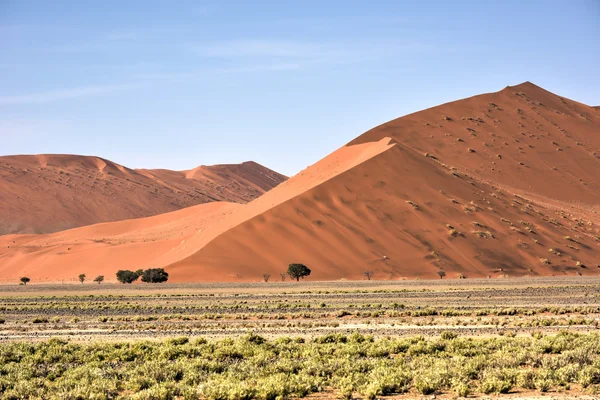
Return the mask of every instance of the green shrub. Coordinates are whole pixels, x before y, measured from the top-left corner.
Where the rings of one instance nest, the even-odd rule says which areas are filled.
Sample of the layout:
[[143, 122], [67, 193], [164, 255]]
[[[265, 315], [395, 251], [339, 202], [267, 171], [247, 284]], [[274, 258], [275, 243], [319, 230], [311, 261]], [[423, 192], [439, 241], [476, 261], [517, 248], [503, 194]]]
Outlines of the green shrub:
[[456, 332], [448, 331], [443, 331], [441, 334], [441, 338], [444, 340], [450, 340], [454, 339], [458, 337], [458, 335]]
[[580, 370], [577, 382], [582, 385], [582, 387], [586, 388], [592, 385], [600, 384], [600, 365], [596, 364], [596, 365], [585, 366]]
[[512, 387], [511, 383], [505, 380], [501, 379], [496, 376], [492, 375], [493, 376], [486, 376], [482, 381], [480, 385], [480, 389], [482, 393], [486, 394], [495, 393], [495, 394], [508, 393]]
[[293, 264], [289, 264], [288, 268], [287, 273], [290, 277], [297, 280], [298, 282], [301, 277], [302, 279], [306, 276], [308, 276], [311, 274], [311, 270], [304, 265], [305, 264], [291, 263]]
[[469, 384], [467, 381], [455, 378], [452, 381], [451, 387], [457, 396], [462, 397], [467, 397], [471, 391], [470, 388]]
[[189, 338], [184, 336], [180, 337], [171, 338], [167, 339], [167, 343], [173, 345], [177, 346], [186, 344], [189, 342]]
[[142, 272], [141, 277], [142, 282], [149, 283], [160, 283], [168, 281], [169, 274], [162, 268], [150, 268], [152, 269], [147, 269]]
[[432, 394], [445, 388], [448, 379], [447, 372], [444, 368], [436, 367], [435, 366], [428, 369], [421, 371], [414, 376], [414, 383], [415, 387], [419, 393], [426, 395]]
[[146, 340], [79, 343], [56, 338], [38, 342], [8, 342], [0, 345], [0, 393], [6, 398], [114, 399], [119, 398], [148, 399], [267, 399], [304, 397], [316, 392], [331, 390], [340, 398], [348, 399], [358, 392], [367, 399], [416, 391], [424, 395], [450, 391], [461, 397], [475, 392], [502, 394], [516, 387], [529, 390], [546, 391], [576, 383], [591, 391], [600, 384], [600, 335], [563, 332], [538, 339], [531, 337], [459, 337], [448, 339], [416, 337], [375, 339], [356, 332], [349, 335], [332, 334], [309, 340], [283, 337], [273, 340], [251, 333], [232, 339], [211, 340], [182, 337], [153, 341]]
[[125, 283], [130, 284], [137, 280], [140, 276], [138, 273], [130, 270], [119, 270], [116, 274], [117, 280], [122, 283], [125, 284]]

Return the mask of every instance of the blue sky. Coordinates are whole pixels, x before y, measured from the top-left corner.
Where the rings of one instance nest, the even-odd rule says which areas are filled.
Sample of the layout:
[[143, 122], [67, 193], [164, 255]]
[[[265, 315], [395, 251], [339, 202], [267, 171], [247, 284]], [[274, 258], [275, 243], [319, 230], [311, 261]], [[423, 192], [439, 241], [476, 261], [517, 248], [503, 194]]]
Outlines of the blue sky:
[[136, 168], [188, 169], [199, 165], [253, 160], [291, 176], [372, 127], [396, 117], [456, 99], [501, 89], [528, 80], [554, 92], [591, 105], [600, 104], [600, 0], [542, 1], [287, 1], [52, 1], [0, 0], [0, 154], [65, 153], [96, 155]]

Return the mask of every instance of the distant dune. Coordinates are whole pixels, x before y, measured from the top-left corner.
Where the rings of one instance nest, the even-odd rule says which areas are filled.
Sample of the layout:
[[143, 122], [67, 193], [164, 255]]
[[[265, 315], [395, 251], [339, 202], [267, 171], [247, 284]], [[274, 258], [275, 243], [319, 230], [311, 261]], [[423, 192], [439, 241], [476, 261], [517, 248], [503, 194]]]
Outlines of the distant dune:
[[46, 235], [11, 235], [0, 237], [0, 275], [7, 282], [25, 274], [37, 281], [73, 280], [79, 273], [103, 274], [112, 279], [118, 268], [166, 267], [172, 281], [258, 281], [267, 272], [277, 279], [291, 261], [303, 263], [313, 270], [310, 280], [364, 279], [364, 271], [374, 271], [374, 279], [459, 278], [553, 275], [599, 274], [600, 215], [600, 114], [594, 108], [563, 98], [527, 82], [495, 93], [481, 95], [446, 104], [396, 119], [373, 129], [248, 204], [211, 203], [144, 219], [95, 225]]
[[15, 233], [47, 233], [97, 223], [151, 216], [199, 204], [216, 201], [247, 203], [283, 181], [287, 178], [254, 162], [230, 165], [202, 166], [189, 171], [151, 170], [134, 170], [98, 157], [69, 155], [0, 156], [0, 234]]

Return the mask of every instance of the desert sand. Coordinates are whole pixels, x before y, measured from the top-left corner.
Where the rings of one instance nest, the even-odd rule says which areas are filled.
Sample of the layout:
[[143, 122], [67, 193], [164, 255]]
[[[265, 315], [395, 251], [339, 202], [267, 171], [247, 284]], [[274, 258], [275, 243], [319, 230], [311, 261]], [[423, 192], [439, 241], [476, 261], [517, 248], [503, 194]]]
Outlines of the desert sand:
[[151, 216], [213, 201], [226, 201], [240, 203], [247, 203], [283, 181], [287, 178], [254, 162], [229, 165], [201, 166], [188, 171], [152, 170], [134, 170], [98, 157], [67, 155], [0, 156], [0, 234], [17, 233], [48, 233], [91, 224]]
[[45, 235], [0, 235], [0, 276], [5, 283], [24, 275], [41, 282], [72, 280], [81, 272], [91, 276], [102, 274], [113, 281], [115, 270], [163, 267], [170, 273], [170, 281], [260, 281], [264, 272], [277, 276], [292, 262], [304, 263], [313, 271], [308, 280], [364, 279], [364, 271], [373, 271], [375, 279], [437, 278], [441, 274], [448, 278], [469, 278], [599, 274], [599, 241], [600, 115], [596, 109], [551, 93], [528, 82], [496, 92], [449, 103], [406, 116], [374, 128], [248, 204], [211, 203], [149, 218], [88, 226]]

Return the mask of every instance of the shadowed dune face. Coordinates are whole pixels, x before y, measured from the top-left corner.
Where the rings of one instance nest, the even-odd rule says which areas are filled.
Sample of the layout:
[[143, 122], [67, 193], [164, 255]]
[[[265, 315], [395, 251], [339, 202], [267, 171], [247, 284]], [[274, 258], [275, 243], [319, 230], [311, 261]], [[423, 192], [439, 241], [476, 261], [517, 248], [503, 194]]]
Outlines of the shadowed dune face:
[[[300, 261], [314, 267], [314, 279], [363, 279], [364, 271], [373, 271], [378, 279], [433, 278], [442, 270], [451, 278], [522, 275], [574, 274], [583, 270], [577, 262], [589, 267], [585, 273], [596, 273], [597, 245], [595, 234], [587, 229], [595, 216], [588, 216], [583, 227], [575, 228], [578, 222], [561, 216], [561, 210], [475, 180], [397, 143], [389, 149], [330, 180], [223, 233], [194, 255], [169, 267], [175, 279], [189, 280], [201, 273], [205, 279], [221, 280], [223, 276], [239, 276], [243, 279], [256, 280], [266, 272], [278, 277], [288, 263]], [[550, 248], [560, 252], [560, 256], [550, 252]], [[573, 241], [564, 238], [570, 235]]]
[[378, 140], [383, 137], [390, 137], [419, 153], [429, 152], [442, 162], [468, 172], [482, 181], [489, 181], [531, 194], [564, 201], [573, 201], [596, 205], [600, 191], [599, 172], [600, 164], [600, 115], [588, 106], [553, 94], [528, 82], [517, 86], [509, 87], [497, 93], [486, 94], [446, 104], [419, 112], [388, 122], [369, 131], [352, 141], [350, 145]]
[[[597, 273], [598, 212], [600, 157], [600, 118], [591, 107], [554, 95], [528, 82], [499, 92], [450, 103], [392, 121], [362, 135], [347, 146], [368, 145], [391, 137], [396, 144], [334, 177], [226, 231], [191, 256], [171, 265], [173, 276], [186, 280], [203, 273], [204, 280], [235, 275], [244, 279], [256, 279], [264, 273], [281, 273], [289, 262], [302, 262], [315, 267], [315, 279], [362, 279], [364, 271], [373, 270], [379, 278], [419, 277], [430, 278], [443, 271], [449, 276], [477, 277], [515, 275]], [[280, 188], [295, 185], [293, 178]], [[266, 201], [274, 192], [265, 195], [257, 201]], [[310, 174], [316, 170], [314, 165], [303, 173]]]
[[[118, 268], [166, 267], [172, 281], [196, 281], [261, 280], [264, 272], [276, 277], [292, 262], [305, 263], [313, 272], [309, 279], [364, 279], [364, 271], [374, 271], [374, 279], [435, 278], [445, 274], [446, 278], [594, 274], [599, 274], [600, 224], [598, 213], [600, 166], [600, 114], [594, 108], [554, 95], [528, 82], [502, 91], [453, 102], [394, 120], [371, 130], [247, 205], [216, 202], [210, 210], [206, 205], [145, 219], [98, 225], [47, 235], [10, 236], [0, 237], [1, 274], [9, 280], [27, 274], [50, 280], [100, 269], [111, 278]], [[185, 172], [187, 177], [207, 173], [199, 169]]]
[[0, 234], [15, 233], [47, 233], [95, 223], [145, 217], [213, 201], [226, 201], [245, 203], [252, 200], [285, 180], [284, 176], [253, 162], [233, 165], [202, 166], [194, 170], [199, 172], [159, 170], [133, 170], [107, 160], [96, 157], [65, 155], [37, 155], [33, 156], [12, 156], [0, 157]]

